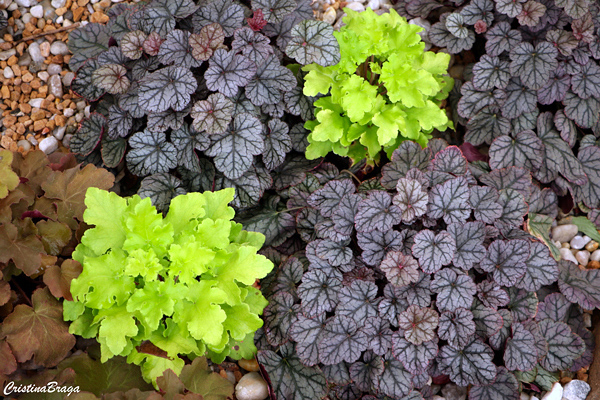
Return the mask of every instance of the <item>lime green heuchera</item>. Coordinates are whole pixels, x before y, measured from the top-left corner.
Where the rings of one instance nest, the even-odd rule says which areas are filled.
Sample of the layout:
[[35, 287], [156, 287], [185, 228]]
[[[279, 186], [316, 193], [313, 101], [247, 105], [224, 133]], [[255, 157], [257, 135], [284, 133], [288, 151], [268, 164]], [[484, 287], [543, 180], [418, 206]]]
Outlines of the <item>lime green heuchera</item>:
[[424, 52], [424, 43], [418, 33], [423, 28], [408, 23], [392, 9], [389, 13], [378, 16], [370, 9], [360, 13], [344, 8], [348, 15], [342, 20], [347, 24], [334, 34], [340, 46], [341, 60], [337, 65], [327, 67], [311, 64], [302, 68], [309, 73], [305, 76], [304, 94], [310, 96], [331, 94], [315, 101], [316, 120], [306, 122], [305, 127], [311, 131], [308, 137], [310, 144], [306, 151], [307, 158], [312, 159], [324, 156], [332, 151], [339, 155], [351, 157], [355, 162], [366, 157], [370, 164], [378, 161], [382, 146], [389, 156], [404, 140], [413, 140], [425, 146], [431, 137], [430, 133], [435, 129], [442, 131], [452, 126], [444, 110], [440, 109], [442, 101], [446, 98], [454, 83], [453, 79], [447, 75], [450, 56], [445, 53]]
[[[128, 361], [141, 365], [144, 378], [152, 382], [169, 367], [179, 374], [184, 365], [181, 354], [193, 358], [207, 354], [214, 362], [222, 362], [227, 355], [237, 359], [251, 357], [256, 351], [253, 341], [254, 332], [264, 324], [259, 316], [268, 303], [260, 291], [252, 286], [258, 278], [263, 278], [273, 269], [273, 263], [257, 253], [266, 238], [260, 233], [243, 231], [241, 225], [233, 221], [234, 211], [228, 204], [234, 197], [234, 189], [200, 193], [190, 193], [173, 198], [166, 218], [156, 211], [149, 198], [141, 199], [138, 195], [128, 198], [91, 187], [86, 193], [84, 219], [86, 223], [95, 226], [85, 232], [72, 257], [84, 266], [81, 275], [70, 284], [74, 301], [64, 301], [64, 320], [72, 321], [69, 331], [87, 338], [97, 338], [101, 346], [101, 358], [103, 362], [116, 355], [126, 356]], [[167, 358], [140, 352], [135, 348], [148, 340], [167, 354]]]

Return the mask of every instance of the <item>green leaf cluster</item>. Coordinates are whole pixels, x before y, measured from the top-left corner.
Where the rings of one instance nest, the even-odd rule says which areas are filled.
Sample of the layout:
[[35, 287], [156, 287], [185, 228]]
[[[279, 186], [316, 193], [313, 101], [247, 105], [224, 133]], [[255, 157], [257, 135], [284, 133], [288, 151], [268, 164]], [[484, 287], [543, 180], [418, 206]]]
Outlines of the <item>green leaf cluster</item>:
[[306, 151], [307, 158], [312, 159], [324, 156], [332, 151], [338, 155], [351, 157], [355, 162], [365, 158], [371, 163], [378, 161], [382, 147], [389, 154], [407, 139], [416, 141], [424, 147], [431, 137], [430, 133], [435, 129], [442, 130], [453, 127], [444, 110], [440, 108], [455, 82], [447, 73], [450, 58], [449, 54], [424, 51], [424, 43], [419, 35], [421, 27], [410, 24], [393, 10], [379, 16], [369, 9], [360, 13], [344, 8], [347, 15], [343, 21], [347, 24], [334, 34], [340, 46], [341, 60], [335, 66], [325, 67], [314, 64], [303, 67], [308, 73], [305, 78], [304, 94], [309, 96], [328, 95], [315, 101], [316, 120], [306, 122], [305, 127], [311, 131], [308, 137], [310, 144]]
[[[149, 198], [142, 199], [138, 196], [123, 198], [114, 193], [91, 188], [86, 195], [84, 221], [94, 227], [86, 231], [72, 256], [83, 265], [83, 272], [70, 283], [73, 300], [64, 302], [64, 319], [72, 322], [68, 331], [86, 338], [96, 337], [101, 346], [101, 360], [105, 361], [116, 355], [126, 356], [128, 361], [140, 365], [145, 379], [154, 381], [169, 367], [178, 374], [185, 364], [180, 354], [192, 358], [206, 354], [215, 362], [220, 362], [229, 355], [235, 358], [251, 356], [256, 349], [253, 344], [253, 333], [264, 324], [259, 316], [267, 302], [258, 289], [252, 286], [257, 279], [265, 277], [273, 268], [273, 263], [257, 253], [264, 241], [264, 235], [243, 230], [242, 225], [232, 221], [234, 210], [227, 205], [234, 199], [234, 189], [225, 189], [217, 192], [191, 193], [174, 198], [165, 217], [155, 209]], [[167, 354], [156, 355], [138, 351], [138, 346], [147, 340]]]

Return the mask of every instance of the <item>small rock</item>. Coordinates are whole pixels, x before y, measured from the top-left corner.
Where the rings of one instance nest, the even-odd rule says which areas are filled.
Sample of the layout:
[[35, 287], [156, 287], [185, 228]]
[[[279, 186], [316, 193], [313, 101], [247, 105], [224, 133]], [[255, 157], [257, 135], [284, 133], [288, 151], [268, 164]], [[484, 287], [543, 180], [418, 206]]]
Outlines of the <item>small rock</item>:
[[575, 237], [578, 232], [578, 227], [573, 224], [566, 224], [557, 226], [552, 229], [552, 236], [553, 240], [557, 240], [561, 242], [568, 242]]
[[[559, 247], [560, 247], [564, 248], [569, 249], [571, 248], [569, 243], [567, 242], [563, 243], [561, 243]], [[559, 243], [561, 242], [556, 241]]]
[[50, 76], [48, 72], [46, 71], [39, 71], [37, 75], [42, 81], [46, 82], [49, 78]]
[[85, 118], [88, 118], [90, 116], [91, 112], [91, 106], [89, 105], [87, 106], [86, 106], [84, 110], [84, 114]]
[[66, 1], [68, 0], [52, 0], [51, 3], [52, 7], [53, 7], [56, 9], [63, 7], [65, 7]]
[[268, 387], [261, 375], [256, 372], [250, 372], [242, 377], [235, 387], [235, 395], [238, 400], [265, 400], [269, 395]]
[[40, 50], [40, 46], [37, 42], [33, 42], [28, 48], [28, 53], [30, 54], [32, 61], [40, 63], [43, 63], [45, 59], [42, 55]]
[[48, 85], [49, 89], [48, 90], [49, 94], [53, 95], [57, 98], [62, 98], [63, 94], [62, 81], [60, 76], [58, 75], [54, 75], [49, 78]]
[[0, 9], [2, 9], [2, 10], [7, 8], [11, 5], [12, 1], [13, 0], [0, 0]]
[[432, 399], [433, 400], [446, 400], [445, 398], [438, 395], [434, 395]]
[[37, 4], [37, 0], [15, 0], [16, 4], [21, 7], [31, 7]]
[[8, 50], [0, 52], [0, 61], [5, 61], [9, 59], [11, 57], [15, 55], [16, 55], [16, 49], [14, 48]]
[[7, 66], [7, 67], [4, 68], [3, 74], [6, 79], [10, 79], [14, 77], [14, 73], [12, 69], [12, 68]]
[[37, 5], [33, 7], [29, 11], [33, 17], [38, 18], [38, 19], [43, 17], [44, 15], [43, 5]]
[[546, 394], [542, 397], [542, 400], [562, 400], [563, 388], [559, 382], [557, 382], [553, 384], [551, 391]]
[[539, 398], [535, 396], [532, 396], [531, 395], [530, 400], [539, 400]]
[[39, 148], [46, 154], [50, 154], [57, 150], [58, 148], [58, 141], [54, 136], [50, 136], [45, 138], [39, 143]]
[[69, 50], [67, 44], [61, 41], [57, 40], [52, 43], [50, 50], [51, 54], [56, 55], [65, 55], [69, 54]]
[[33, 98], [35, 99], [31, 99], [28, 103], [31, 107], [36, 108], [40, 108], [44, 99], [42, 98]]
[[241, 359], [238, 361], [238, 365], [242, 368], [248, 371], [253, 372], [257, 372], [259, 371], [259, 367], [257, 361], [254, 359], [247, 360], [245, 359]]
[[355, 2], [357, 1], [349, 3], [345, 6], [352, 10], [358, 12], [366, 11], [364, 5], [359, 2]]
[[51, 46], [49, 42], [45, 41], [46, 42], [42, 42], [39, 46], [41, 55], [45, 58], [49, 57], [50, 55], [50, 50]]
[[74, 78], [74, 73], [70, 71], [63, 76], [62, 81], [64, 86], [69, 87], [71, 84]]
[[588, 244], [591, 240], [592, 239], [587, 236], [580, 236], [578, 235], [571, 239], [570, 244], [571, 248], [576, 249], [580, 249], [584, 248], [586, 244]]
[[448, 383], [441, 389], [442, 393], [446, 400], [465, 400], [467, 396], [467, 387], [461, 387], [451, 383]]
[[525, 393], [521, 393], [520, 396], [520, 400], [530, 400], [530, 396], [529, 395]]
[[578, 263], [584, 266], [587, 266], [590, 256], [590, 252], [586, 250], [579, 250], [575, 256], [576, 260], [577, 258]]
[[562, 400], [585, 400], [590, 390], [590, 385], [584, 381], [578, 380], [573, 380], [566, 384], [563, 391], [562, 396]]
[[236, 380], [235, 375], [232, 371], [226, 371], [227, 380], [228, 380], [234, 385], [236, 384]]
[[380, 0], [371, 0], [367, 3], [367, 7], [373, 9], [371, 10], [376, 10], [380, 8]]
[[63, 115], [68, 118], [74, 115], [75, 111], [74, 110], [70, 108], [67, 108], [63, 111]]
[[62, 140], [64, 136], [66, 130], [66, 126], [62, 126], [64, 127], [59, 127], [54, 130], [53, 132], [53, 136], [58, 140]]
[[69, 147], [71, 138], [72, 138], [73, 134], [65, 134], [64, 138], [63, 138], [62, 142], [65, 147]]
[[48, 65], [47, 70], [47, 71], [49, 75], [58, 75], [62, 72], [62, 68], [60, 65], [53, 63], [52, 63]]
[[584, 248], [590, 252], [592, 252], [598, 249], [599, 245], [596, 241], [590, 241]]
[[327, 23], [329, 24], [333, 24], [335, 22], [336, 18], [336, 10], [332, 7], [328, 7], [324, 14], [323, 15], [322, 20]]
[[39, 143], [35, 137], [31, 134], [26, 139], [34, 146], [38, 145]]
[[600, 269], [600, 261], [589, 261], [588, 265], [587, 266], [588, 269]]
[[578, 264], [578, 261], [570, 250], [565, 248], [560, 248], [559, 251], [562, 259], [564, 260], [571, 261], [576, 264]]
[[584, 325], [586, 328], [590, 328], [592, 326], [591, 315], [592, 314], [587, 313], [583, 313], [582, 317], [584, 324]]
[[31, 147], [31, 145], [29, 141], [25, 140], [20, 140], [17, 142], [17, 146], [20, 147], [21, 147], [25, 150], [23, 151], [28, 151]]
[[593, 261], [600, 261], [600, 249], [596, 250], [591, 254], [590, 260]]

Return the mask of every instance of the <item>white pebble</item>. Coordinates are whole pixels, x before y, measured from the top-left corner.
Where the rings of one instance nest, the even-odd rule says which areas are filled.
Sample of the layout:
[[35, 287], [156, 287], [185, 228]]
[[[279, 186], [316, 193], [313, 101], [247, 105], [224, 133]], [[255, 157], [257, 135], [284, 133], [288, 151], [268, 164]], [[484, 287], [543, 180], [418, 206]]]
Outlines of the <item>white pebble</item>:
[[62, 15], [58, 17], [57, 18], [55, 22], [58, 24], [62, 24], [64, 20], [64, 18]]
[[28, 103], [31, 107], [36, 108], [41, 108], [42, 102], [45, 100], [42, 98], [33, 98], [35, 99], [31, 99]]
[[591, 318], [591, 314], [587, 313], [583, 313], [582, 317], [584, 324], [585, 327], [587, 328], [591, 328], [592, 324]]
[[590, 252], [586, 250], [581, 250], [580, 252], [579, 250], [575, 256], [576, 260], [577, 258], [578, 263], [584, 266], [587, 266], [590, 256]]
[[521, 393], [520, 396], [520, 400], [530, 400], [530, 396], [529, 395], [525, 393]]
[[19, 147], [23, 147], [24, 151], [28, 151], [31, 147], [31, 145], [29, 141], [25, 140], [20, 140], [17, 142], [17, 146]]
[[8, 50], [0, 52], [0, 61], [5, 61], [7, 60], [14, 55], [16, 55], [16, 49], [14, 48]]
[[557, 240], [561, 242], [568, 242], [575, 237], [578, 232], [578, 227], [573, 224], [567, 224], [563, 225], [558, 225], [552, 229], [552, 236], [553, 240]]
[[67, 44], [59, 40], [57, 40], [52, 43], [50, 50], [51, 54], [56, 55], [65, 55], [69, 54], [69, 52]]
[[433, 400], [446, 400], [445, 398], [438, 395], [434, 395], [432, 399]]
[[39, 148], [46, 154], [50, 154], [57, 150], [58, 148], [58, 141], [54, 136], [50, 136], [45, 138], [39, 143]]
[[12, 69], [13, 68], [6, 66], [8, 67], [5, 67], [3, 72], [4, 76], [6, 79], [10, 79], [14, 77], [14, 73]]
[[560, 384], [559, 382], [555, 382], [552, 387], [551, 391], [542, 397], [542, 400], [562, 400], [563, 388]]
[[337, 13], [336, 14], [336, 10], [329, 6], [323, 15], [322, 20], [327, 23], [329, 24], [333, 24], [335, 22]]
[[354, 1], [356, 2], [347, 3], [346, 7], [354, 11], [359, 12], [365, 11], [365, 9], [364, 5], [359, 2]]
[[54, 9], [60, 8], [65, 6], [67, 0], [52, 0], [51, 3], [52, 7], [56, 8]]
[[367, 5], [367, 7], [373, 9], [371, 10], [376, 10], [380, 8], [380, 0], [370, 0]]
[[531, 395], [530, 400], [539, 400], [539, 398], [535, 396], [532, 396]]
[[59, 127], [54, 130], [53, 132], [53, 136], [58, 140], [62, 140], [64, 136], [66, 130], [66, 126], [62, 126], [64, 127]]
[[71, 84], [74, 78], [74, 73], [70, 71], [63, 76], [62, 81], [64, 86], [69, 87]]
[[266, 399], [269, 395], [268, 387], [261, 375], [256, 372], [252, 372], [243, 376], [237, 384], [235, 388], [235, 395], [238, 400], [261, 400]]
[[21, 7], [31, 7], [37, 4], [37, 0], [15, 0], [16, 4]]
[[42, 55], [41, 53], [40, 46], [37, 42], [33, 42], [28, 48], [28, 52], [30, 55], [33, 62], [39, 63], [43, 63], [45, 59]]
[[39, 78], [45, 82], [49, 79], [50, 76], [48, 72], [46, 71], [39, 71], [37, 75]]
[[591, 255], [590, 260], [593, 261], [600, 261], [600, 249], [596, 249]]
[[87, 105], [84, 110], [84, 115], [87, 119], [89, 117], [91, 112], [90, 109], [91, 111], [91, 106], [89, 105]]
[[22, 22], [25, 24], [29, 23], [33, 17], [29, 12], [26, 12], [21, 18]]
[[559, 251], [562, 259], [564, 260], [571, 261], [576, 264], [578, 264], [578, 261], [570, 250], [571, 249], [561, 248]]
[[27, 139], [31, 144], [35, 146], [39, 144], [39, 143], [36, 138], [32, 135], [30, 134], [27, 138]]
[[36, 5], [30, 9], [30, 12], [33, 17], [38, 18], [38, 19], [43, 17], [44, 15], [43, 5]]
[[49, 94], [53, 95], [57, 98], [62, 98], [63, 94], [62, 81], [60, 76], [58, 75], [54, 75], [49, 78], [48, 84], [49, 90]]
[[75, 111], [74, 110], [70, 108], [67, 108], [63, 111], [63, 115], [68, 118], [74, 115]]
[[72, 138], [73, 134], [66, 134], [63, 139], [62, 142], [65, 147], [69, 147], [71, 138]]
[[585, 400], [587, 396], [590, 391], [590, 385], [584, 381], [578, 380], [573, 380], [565, 385], [562, 397], [563, 400]]
[[50, 63], [47, 68], [47, 73], [48, 71], [49, 75], [59, 75], [62, 71], [62, 67], [59, 65], [54, 63]]
[[574, 249], [579, 249], [577, 250], [584, 248], [586, 244], [590, 242], [591, 240], [592, 239], [587, 236], [583, 236], [576, 235], [570, 242], [570, 247]]

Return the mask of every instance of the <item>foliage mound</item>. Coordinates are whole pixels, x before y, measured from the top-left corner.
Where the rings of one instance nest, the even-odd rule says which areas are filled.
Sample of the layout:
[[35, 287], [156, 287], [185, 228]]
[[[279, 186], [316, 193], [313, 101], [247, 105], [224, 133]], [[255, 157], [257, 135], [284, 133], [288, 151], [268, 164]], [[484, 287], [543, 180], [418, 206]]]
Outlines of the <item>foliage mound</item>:
[[59, 298], [72, 299], [69, 289], [70, 281], [81, 272], [81, 265], [70, 257], [85, 228], [83, 220], [85, 191], [91, 186], [109, 190], [113, 185], [114, 177], [110, 172], [88, 165], [82, 168], [72, 155], [57, 153], [50, 159], [41, 151], [29, 152], [26, 156], [0, 149], [0, 315], [3, 319], [0, 328], [0, 383], [20, 368], [29, 369], [55, 366], [69, 355], [76, 341], [62, 317], [63, 310]]
[[408, 23], [394, 11], [378, 15], [370, 9], [360, 13], [346, 8], [345, 25], [334, 35], [340, 46], [341, 59], [338, 64], [326, 67], [314, 64], [303, 67], [303, 71], [310, 71], [305, 78], [304, 94], [310, 96], [331, 94], [315, 101], [316, 120], [307, 122], [304, 126], [312, 132], [308, 137], [307, 158], [312, 159], [322, 157], [331, 152], [359, 161], [366, 158], [370, 164], [379, 160], [382, 146], [389, 155], [406, 139], [414, 140], [425, 146], [431, 137], [430, 133], [435, 129], [443, 131], [452, 126], [444, 109], [439, 109], [454, 84], [447, 72], [450, 55], [445, 53], [424, 52], [425, 44], [418, 34], [423, 28]]
[[[264, 242], [263, 234], [242, 230], [242, 225], [232, 221], [234, 210], [227, 205], [234, 197], [234, 189], [202, 193], [191, 193], [175, 197], [165, 217], [159, 214], [149, 198], [142, 199], [138, 196], [123, 198], [114, 193], [90, 188], [85, 199], [86, 209], [83, 215], [84, 222], [95, 227], [86, 230], [72, 257], [83, 265], [82, 273], [70, 283], [73, 301], [64, 301], [64, 319], [72, 322], [69, 331], [87, 338], [97, 338], [101, 346], [101, 360], [105, 361], [116, 355], [127, 356], [127, 361], [141, 365], [144, 378], [155, 381], [168, 367], [178, 374], [184, 366], [184, 360], [178, 355], [201, 356], [207, 351], [212, 361], [221, 362], [227, 356], [237, 359], [251, 357], [256, 350], [252, 340], [254, 333], [263, 323], [259, 316], [267, 303], [259, 290], [252, 286], [258, 278], [264, 278], [274, 265], [263, 256], [256, 254]], [[139, 350], [148, 341], [162, 351], [157, 355]]]
[[71, 32], [68, 44], [73, 54], [69, 65], [76, 74], [71, 87], [75, 93], [94, 103], [94, 112], [81, 123], [70, 144], [71, 150], [84, 156], [88, 162], [122, 168], [122, 160], [133, 175], [144, 178], [138, 193], [143, 197], [151, 197], [158, 208], [163, 211], [174, 196], [190, 191], [216, 190], [228, 187], [236, 188], [235, 208], [254, 206], [273, 182], [270, 172], [280, 168], [288, 153], [305, 151], [307, 133], [303, 126], [304, 121], [313, 117], [312, 100], [302, 95], [302, 73], [296, 63], [330, 65], [339, 61], [339, 49], [329, 24], [314, 20], [309, 0], [240, 1], [216, 0], [197, 5], [193, 0], [153, 0], [132, 4], [119, 4], [111, 7], [108, 25], [90, 23]]
[[[278, 398], [290, 399], [351, 398], [384, 399], [431, 399], [430, 377], [436, 383], [451, 381], [461, 386], [471, 385], [469, 400], [518, 400], [521, 388], [548, 390], [563, 369], [579, 370], [591, 363], [594, 340], [583, 315], [600, 306], [600, 270], [582, 270], [568, 261], [557, 261], [547, 232], [558, 213], [558, 198], [551, 188], [540, 188], [527, 169], [515, 166], [494, 168], [484, 161], [468, 162], [459, 148], [434, 138], [424, 150], [413, 141], [403, 142], [383, 168], [380, 178], [355, 183], [351, 171], [340, 171], [328, 162], [307, 174], [304, 181], [267, 200], [270, 210], [243, 215], [244, 226], [275, 238], [264, 251], [279, 267], [261, 283], [269, 304], [264, 311], [265, 327], [257, 332], [258, 359], [267, 372]], [[538, 124], [548, 123], [541, 115]]]

